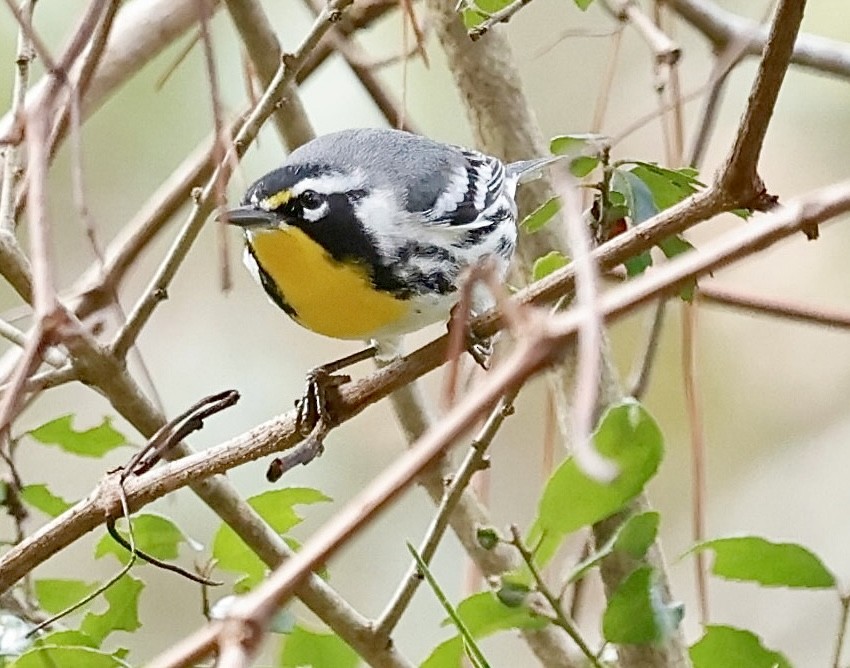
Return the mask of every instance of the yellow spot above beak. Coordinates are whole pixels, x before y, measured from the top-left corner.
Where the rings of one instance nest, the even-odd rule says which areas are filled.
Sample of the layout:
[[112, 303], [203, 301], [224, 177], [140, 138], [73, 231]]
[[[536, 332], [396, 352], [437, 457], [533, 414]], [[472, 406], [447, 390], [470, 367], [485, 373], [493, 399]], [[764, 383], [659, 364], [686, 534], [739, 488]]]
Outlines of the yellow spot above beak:
[[289, 190], [284, 190], [268, 197], [260, 202], [260, 207], [267, 211], [272, 211], [285, 204], [292, 198], [292, 192]]

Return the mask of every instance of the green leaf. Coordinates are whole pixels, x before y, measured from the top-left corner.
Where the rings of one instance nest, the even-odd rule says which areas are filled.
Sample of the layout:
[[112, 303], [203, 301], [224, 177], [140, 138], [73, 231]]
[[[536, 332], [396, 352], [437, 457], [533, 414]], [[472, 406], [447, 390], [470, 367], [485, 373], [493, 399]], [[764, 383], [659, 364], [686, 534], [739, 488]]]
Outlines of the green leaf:
[[130, 668], [128, 664], [115, 656], [87, 647], [62, 647], [43, 644], [28, 651], [11, 664], [9, 664], [9, 668], [45, 668], [45, 666], [100, 668]]
[[758, 637], [749, 631], [722, 625], [709, 625], [701, 639], [690, 648], [689, 653], [694, 668], [728, 668], [732, 666], [745, 666], [749, 668], [791, 668], [790, 662], [780, 653], [765, 648]]
[[[269, 491], [248, 499], [248, 503], [279, 533], [283, 534], [299, 524], [303, 518], [295, 512], [294, 507], [298, 505], [308, 505], [331, 500], [317, 489], [292, 487]], [[268, 568], [228, 525], [222, 524], [214, 537], [212, 553], [217, 562], [217, 566], [225, 571], [239, 573], [244, 575], [237, 584], [236, 590], [241, 592], [251, 588], [263, 579]]]
[[81, 600], [97, 588], [97, 583], [88, 583], [80, 580], [68, 579], [37, 579], [34, 583], [34, 589], [40, 608], [49, 614], [56, 614]]
[[[146, 513], [132, 517], [133, 534], [135, 539], [135, 544], [138, 549], [159, 559], [167, 560], [176, 558], [179, 553], [179, 545], [188, 541], [182, 531], [168, 518], [154, 514]], [[95, 550], [95, 557], [100, 558], [107, 554], [114, 554], [121, 563], [126, 563], [131, 557], [129, 551], [119, 544], [107, 532], [98, 543]], [[118, 529], [119, 533], [129, 542], [129, 535], [126, 531]]]
[[[525, 607], [512, 607], [504, 605], [490, 592], [481, 592], [472, 595], [457, 605], [457, 614], [464, 622], [473, 637], [479, 639], [492, 635], [500, 631], [517, 629], [540, 630], [549, 624], [548, 620], [534, 614]], [[443, 642], [435, 648], [420, 668], [461, 668], [464, 648], [462, 637], [458, 635]], [[445, 623], [452, 623], [448, 619]]]
[[464, 646], [462, 636], [456, 635], [441, 643], [435, 647], [427, 658], [420, 664], [419, 668], [463, 668]]
[[75, 646], [82, 647], [87, 647], [97, 649], [98, 645], [91, 637], [81, 631], [71, 630], [61, 630], [49, 634], [41, 638], [41, 642], [46, 645], [50, 645], [66, 647], [71, 647]]
[[574, 0], [575, 4], [580, 10], [585, 11], [592, 4], [593, 0]]
[[674, 235], [662, 240], [657, 244], [667, 258], [672, 258], [682, 253], [694, 250], [694, 246], [680, 235]]
[[[661, 241], [657, 245], [668, 259], [689, 251], [694, 250], [694, 246], [680, 235], [674, 235]], [[695, 279], [691, 279], [680, 288], [680, 298], [688, 302], [692, 302], [697, 283]]]
[[636, 162], [630, 172], [644, 182], [652, 193], [654, 201], [659, 210], [663, 210], [675, 204], [696, 192], [698, 188], [705, 186], [696, 177], [696, 171], [690, 168], [675, 170], [664, 168], [652, 163]]
[[593, 133], [579, 133], [553, 137], [550, 141], [550, 152], [557, 155], [576, 155], [588, 151], [594, 154], [598, 153], [600, 147], [608, 142], [609, 138], [604, 135]]
[[457, 613], [464, 622], [474, 638], [478, 639], [486, 637], [503, 630], [522, 629], [534, 630], [544, 628], [549, 622], [544, 618], [536, 615], [524, 608], [509, 607], [501, 603], [492, 592], [486, 591], [471, 595], [457, 605]]
[[532, 233], [539, 231], [557, 214], [561, 207], [560, 200], [556, 197], [552, 197], [547, 201], [524, 218], [520, 225], [525, 232]]
[[579, 178], [583, 178], [592, 172], [600, 163], [600, 158], [593, 156], [578, 156], [570, 161], [569, 165], [569, 169], [573, 176]]
[[630, 517], [623, 525], [615, 536], [614, 550], [626, 553], [636, 559], [643, 558], [656, 538], [660, 521], [660, 514], [655, 511], [648, 511]]
[[628, 276], [633, 277], [641, 274], [650, 266], [652, 266], [652, 259], [650, 251], [645, 251], [626, 260], [624, 263]]
[[603, 633], [606, 641], [622, 644], [648, 644], [662, 641], [677, 627], [683, 617], [683, 607], [679, 604], [669, 605], [662, 602], [661, 593], [655, 573], [651, 567], [645, 566], [637, 569], [624, 580], [610, 597], [603, 618]]
[[836, 586], [836, 580], [833, 574], [816, 555], [803, 546], [793, 543], [775, 543], [756, 536], [744, 536], [709, 540], [696, 545], [690, 552], [712, 550], [716, 556], [711, 570], [714, 574], [729, 580], [747, 581], [770, 587], [777, 586], [796, 588], [832, 588]]
[[99, 643], [102, 642], [108, 635], [117, 630], [132, 632], [140, 628], [141, 624], [138, 618], [138, 604], [140, 594], [145, 585], [142, 581], [126, 574], [103, 593], [108, 605], [107, 610], [101, 614], [90, 612], [86, 614], [79, 629]]
[[631, 171], [618, 168], [613, 171], [611, 182], [612, 192], [622, 193], [633, 224], [638, 225], [657, 214], [659, 209], [648, 186]]
[[551, 251], [545, 255], [536, 259], [532, 269], [532, 277], [533, 281], [537, 281], [545, 277], [568, 264], [570, 260], [558, 251]]
[[31, 437], [46, 445], [55, 445], [70, 453], [88, 457], [101, 457], [115, 448], [128, 444], [126, 438], [112, 427], [112, 422], [107, 416], [99, 426], [83, 431], [76, 431], [72, 425], [74, 416], [70, 414], [56, 419], [28, 432]]
[[282, 668], [297, 668], [302, 667], [325, 668], [356, 668], [359, 664], [359, 656], [343, 640], [333, 633], [320, 633], [311, 631], [299, 625], [285, 638], [278, 665]]
[[650, 414], [636, 401], [630, 399], [607, 409], [592, 437], [593, 445], [599, 453], [617, 466], [619, 473], [615, 480], [609, 483], [600, 482], [587, 476], [572, 457], [565, 460], [556, 470], [547, 483], [539, 503], [537, 517], [532, 528], [528, 544], [537, 545], [535, 557], [541, 564], [551, 558], [563, 538], [568, 534], [582, 527], [599, 521], [615, 513], [642, 490], [647, 481], [655, 474], [663, 454], [663, 437], [657, 424]]
[[595, 567], [605, 558], [615, 551], [624, 552], [637, 559], [642, 558], [656, 537], [660, 516], [658, 512], [648, 511], [630, 517], [616, 530], [602, 546], [598, 548], [586, 558], [574, 566], [567, 579], [568, 583], [573, 583], [584, 577], [589, 570]]
[[20, 492], [21, 497], [25, 503], [41, 511], [51, 517], [56, 517], [70, 508], [73, 504], [66, 501], [59, 496], [52, 493], [45, 484], [31, 484], [23, 487]]

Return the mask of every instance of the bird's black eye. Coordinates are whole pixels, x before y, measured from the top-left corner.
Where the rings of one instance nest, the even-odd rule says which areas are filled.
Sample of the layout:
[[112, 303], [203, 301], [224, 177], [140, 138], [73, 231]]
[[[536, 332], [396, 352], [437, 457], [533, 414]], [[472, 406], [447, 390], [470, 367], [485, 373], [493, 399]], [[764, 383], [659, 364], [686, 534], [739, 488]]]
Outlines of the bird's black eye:
[[322, 199], [319, 194], [312, 190], [306, 190], [299, 196], [299, 200], [302, 206], [306, 209], [314, 210], [320, 207], [322, 203]]

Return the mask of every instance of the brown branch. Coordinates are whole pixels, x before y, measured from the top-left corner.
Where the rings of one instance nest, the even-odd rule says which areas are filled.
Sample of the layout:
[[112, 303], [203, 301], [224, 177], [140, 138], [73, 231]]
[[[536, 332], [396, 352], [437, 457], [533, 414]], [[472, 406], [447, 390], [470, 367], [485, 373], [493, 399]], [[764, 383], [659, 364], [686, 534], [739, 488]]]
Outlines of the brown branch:
[[829, 327], [844, 330], [850, 329], [850, 312], [839, 309], [815, 306], [808, 303], [794, 302], [787, 299], [775, 299], [752, 294], [741, 290], [723, 287], [715, 281], [701, 283], [695, 297], [701, 302], [710, 305], [729, 307], [754, 314], [763, 315], [814, 325]]
[[788, 67], [805, 8], [806, 0], [783, 0], [777, 7], [772, 26], [744, 114], [740, 122], [733, 146], [720, 173], [720, 187], [729, 194], [734, 194], [739, 201], [749, 202], [748, 208], [762, 209], [772, 203], [757, 172], [758, 163], [767, 129], [775, 107], [777, 98]]
[[[720, 7], [710, 0], [663, 0], [665, 4], [700, 32], [719, 50], [731, 43], [740, 41], [746, 44], [746, 54], [753, 56], [761, 55], [768, 36], [767, 28], [754, 21], [739, 16]], [[812, 69], [818, 72], [830, 74], [843, 78], [850, 78], [850, 46], [845, 42], [804, 33], [800, 35], [795, 44], [791, 58], [793, 64]]]
[[[224, 622], [206, 626], [152, 663], [157, 668], [189, 665], [214, 650], [222, 635], [239, 634], [247, 652], [253, 653], [271, 616], [291, 597], [298, 582], [330, 557], [350, 537], [369, 522], [414, 480], [426, 467], [504, 394], [519, 387], [530, 377], [558, 361], [566, 346], [571, 345], [585, 316], [574, 309], [563, 314], [545, 315], [537, 312], [533, 326], [527, 328], [528, 337], [520, 342], [507, 360], [491, 372], [485, 383], [458, 405], [404, 455], [381, 473], [369, 487], [353, 499], [308, 541], [297, 555], [274, 572], [269, 579], [238, 602]], [[843, 182], [798, 200], [779, 212], [764, 219], [760, 226], [742, 226], [718, 239], [711, 245], [697, 252], [682, 255], [659, 269], [611, 291], [599, 299], [599, 308], [609, 320], [625, 315], [637, 306], [674, 292], [682, 284], [765, 248], [811, 224], [816, 224], [850, 210], [850, 182]], [[621, 661], [630, 647], [621, 645]], [[218, 448], [203, 453], [208, 460]], [[602, 570], [613, 567], [606, 560]], [[185, 460], [172, 466], [186, 465]]]
[[[259, 2], [255, 0], [225, 0], [225, 5], [238, 31], [257, 74], [264, 88], [269, 87], [280, 65], [282, 54], [281, 47], [268, 18]], [[290, 81], [283, 87], [279, 100], [279, 106], [273, 114], [272, 119], [287, 148], [291, 151], [316, 136], [305, 110], [294, 81]]]

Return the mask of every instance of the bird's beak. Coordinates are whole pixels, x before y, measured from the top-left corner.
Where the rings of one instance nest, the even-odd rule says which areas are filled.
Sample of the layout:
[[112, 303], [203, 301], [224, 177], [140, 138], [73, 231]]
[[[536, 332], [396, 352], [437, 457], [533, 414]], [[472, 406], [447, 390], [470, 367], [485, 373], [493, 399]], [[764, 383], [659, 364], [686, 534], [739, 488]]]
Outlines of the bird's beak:
[[228, 223], [244, 229], [277, 227], [279, 223], [275, 215], [270, 212], [248, 205], [232, 208], [226, 212], [226, 219]]

